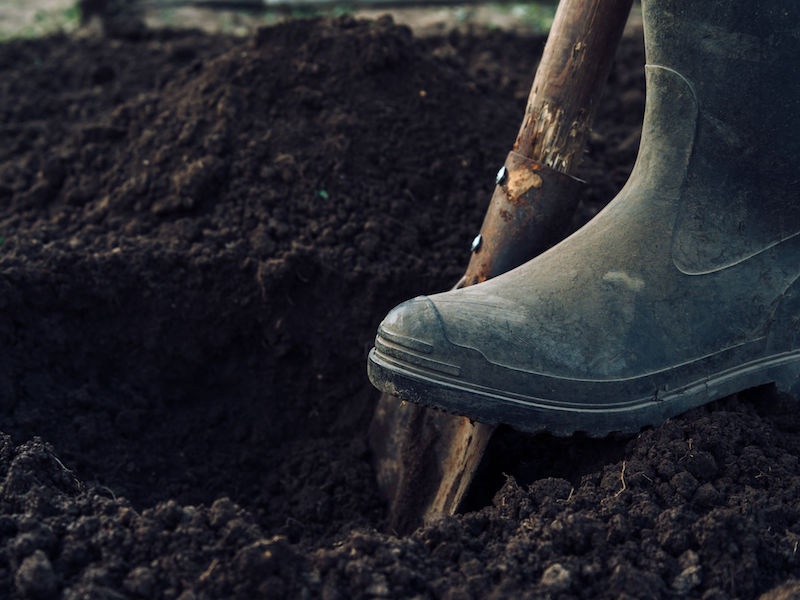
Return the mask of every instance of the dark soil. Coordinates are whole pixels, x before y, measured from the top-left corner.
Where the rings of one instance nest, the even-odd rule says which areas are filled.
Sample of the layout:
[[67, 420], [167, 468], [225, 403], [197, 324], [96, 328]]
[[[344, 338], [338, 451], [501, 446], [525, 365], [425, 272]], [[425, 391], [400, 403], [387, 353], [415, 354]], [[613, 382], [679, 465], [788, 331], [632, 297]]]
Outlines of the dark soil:
[[[474, 511], [435, 523], [403, 538], [382, 532], [386, 512], [373, 480], [366, 431], [377, 394], [365, 379], [365, 357], [378, 322], [392, 305], [415, 294], [446, 289], [459, 277], [501, 163], [516, 133], [542, 41], [494, 31], [421, 40], [387, 20], [361, 23], [345, 18], [333, 22], [299, 21], [264, 30], [247, 42], [192, 33], [132, 31], [115, 39], [55, 37], [0, 45], [0, 429], [0, 597], [69, 599], [318, 597], [517, 598], [713, 598], [792, 597], [800, 571], [800, 419], [793, 400], [766, 388], [723, 400], [629, 439], [525, 437], [507, 430], [500, 436], [470, 500]], [[644, 99], [641, 40], [631, 37], [621, 47], [580, 177], [588, 182], [574, 225], [589, 219], [621, 187], [635, 159]]]

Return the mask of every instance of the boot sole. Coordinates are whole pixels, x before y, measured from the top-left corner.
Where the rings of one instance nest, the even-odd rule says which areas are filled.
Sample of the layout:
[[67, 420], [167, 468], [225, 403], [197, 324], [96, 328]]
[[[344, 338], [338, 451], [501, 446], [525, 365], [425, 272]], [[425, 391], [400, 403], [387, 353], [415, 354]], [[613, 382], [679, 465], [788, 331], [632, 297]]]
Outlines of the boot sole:
[[[614, 432], [635, 433], [647, 426], [656, 426], [685, 411], [743, 390], [774, 382], [782, 392], [797, 393], [800, 376], [800, 350], [764, 357], [684, 384], [674, 389], [608, 406], [580, 405], [551, 399], [523, 396], [487, 388], [445, 375], [439, 370], [433, 371], [388, 355], [374, 348], [369, 352], [368, 375], [373, 384], [382, 391], [408, 401], [468, 417], [490, 425], [506, 424], [518, 430], [533, 433], [546, 432], [559, 436], [568, 436], [580, 431], [592, 437], [602, 437]], [[586, 382], [575, 380], [576, 387]]]

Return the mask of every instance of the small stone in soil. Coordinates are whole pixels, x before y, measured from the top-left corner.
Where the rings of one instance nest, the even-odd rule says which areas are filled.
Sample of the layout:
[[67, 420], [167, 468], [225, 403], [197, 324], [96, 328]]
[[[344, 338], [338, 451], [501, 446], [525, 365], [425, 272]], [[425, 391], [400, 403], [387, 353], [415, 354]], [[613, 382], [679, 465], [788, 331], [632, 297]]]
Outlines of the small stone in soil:
[[558, 563], [554, 563], [547, 568], [542, 575], [541, 580], [541, 584], [554, 592], [559, 592], [567, 590], [571, 586], [572, 576], [571, 572]]
[[50, 561], [44, 552], [37, 549], [35, 552], [23, 560], [15, 575], [15, 583], [18, 593], [24, 598], [46, 598], [52, 596], [58, 585], [57, 579]]

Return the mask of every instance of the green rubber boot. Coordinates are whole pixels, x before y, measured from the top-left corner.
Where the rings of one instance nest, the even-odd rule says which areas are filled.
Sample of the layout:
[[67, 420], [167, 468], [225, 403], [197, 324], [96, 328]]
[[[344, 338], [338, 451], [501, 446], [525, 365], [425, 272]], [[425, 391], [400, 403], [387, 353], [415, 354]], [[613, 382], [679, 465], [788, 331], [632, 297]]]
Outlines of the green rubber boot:
[[750, 387], [771, 382], [788, 391], [800, 392], [800, 37], [800, 4], [791, 0], [644, 0], [647, 100], [640, 151], [630, 179], [618, 196], [586, 226], [542, 255], [499, 277], [464, 289], [410, 300], [393, 309], [381, 324], [368, 361], [369, 377], [378, 388], [404, 399], [466, 415], [488, 424], [505, 423], [521, 430], [567, 435], [580, 430], [596, 436], [614, 431], [633, 432], [646, 425], [654, 425], [688, 409]]

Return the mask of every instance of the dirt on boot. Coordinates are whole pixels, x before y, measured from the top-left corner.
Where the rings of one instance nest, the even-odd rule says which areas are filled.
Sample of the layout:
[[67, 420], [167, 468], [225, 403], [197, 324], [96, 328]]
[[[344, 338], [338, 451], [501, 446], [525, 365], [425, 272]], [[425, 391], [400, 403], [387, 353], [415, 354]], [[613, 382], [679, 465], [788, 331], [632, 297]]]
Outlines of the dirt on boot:
[[[494, 184], [494, 175], [515, 136], [543, 40], [487, 30], [419, 41], [387, 19], [367, 23], [344, 18], [333, 21], [297, 21], [259, 32], [248, 40], [163, 30], [103, 39], [58, 37], [0, 45], [0, 430], [0, 596], [11, 598], [307, 598], [657, 597], [733, 598], [785, 593], [798, 573], [800, 530], [800, 426], [792, 399], [761, 389], [699, 409], [631, 439], [560, 439], [503, 432], [470, 499], [472, 512], [439, 521], [404, 538], [382, 532], [385, 511], [373, 479], [365, 433], [376, 397], [363, 369], [377, 324], [391, 306], [417, 294], [446, 289], [460, 276]], [[644, 101], [642, 40], [631, 38], [621, 46], [580, 176], [588, 182], [574, 225], [587, 221], [623, 184], [636, 156]]]

